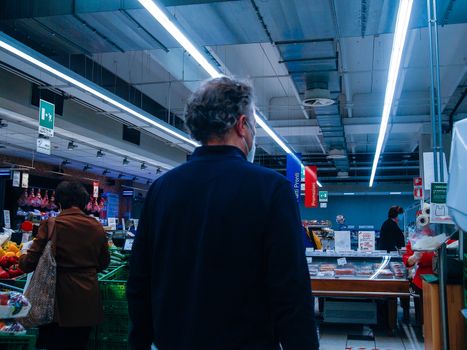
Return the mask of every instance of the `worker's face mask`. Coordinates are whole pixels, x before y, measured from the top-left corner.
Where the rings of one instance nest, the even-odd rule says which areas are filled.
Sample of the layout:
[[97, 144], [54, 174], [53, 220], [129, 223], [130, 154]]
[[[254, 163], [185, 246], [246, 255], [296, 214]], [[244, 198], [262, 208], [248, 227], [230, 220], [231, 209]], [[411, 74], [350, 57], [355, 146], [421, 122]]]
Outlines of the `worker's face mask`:
[[243, 138], [247, 151], [247, 160], [252, 163], [254, 162], [255, 153], [256, 149], [256, 137], [255, 132], [252, 126], [246, 120], [246, 124], [250, 130], [252, 137], [252, 143], [251, 150], [245, 138]]

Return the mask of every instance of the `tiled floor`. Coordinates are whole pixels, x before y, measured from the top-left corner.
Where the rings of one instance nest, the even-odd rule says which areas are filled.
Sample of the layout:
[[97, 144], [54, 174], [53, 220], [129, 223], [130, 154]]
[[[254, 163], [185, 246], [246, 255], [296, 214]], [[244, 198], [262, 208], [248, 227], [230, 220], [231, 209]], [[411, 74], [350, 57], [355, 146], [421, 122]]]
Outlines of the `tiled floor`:
[[[424, 350], [423, 342], [421, 342], [420, 329], [409, 325], [400, 325], [394, 336], [389, 336], [385, 330], [373, 330], [367, 327], [352, 325], [322, 324], [319, 326], [320, 340], [320, 350], [344, 350], [347, 348], [354, 350], [371, 350], [375, 349], [382, 350]], [[366, 336], [368, 339], [355, 339], [357, 336]], [[368, 340], [372, 338], [375, 340]]]
[[387, 330], [383, 328], [363, 326], [362, 325], [326, 324], [319, 321], [319, 316], [317, 317], [319, 330], [320, 342], [320, 350], [343, 350], [347, 349], [356, 350], [423, 350], [424, 347], [421, 327], [412, 324], [414, 319], [413, 308], [410, 316], [411, 322], [407, 323], [402, 321], [402, 311], [399, 307], [398, 323], [398, 327], [395, 335], [389, 335]]

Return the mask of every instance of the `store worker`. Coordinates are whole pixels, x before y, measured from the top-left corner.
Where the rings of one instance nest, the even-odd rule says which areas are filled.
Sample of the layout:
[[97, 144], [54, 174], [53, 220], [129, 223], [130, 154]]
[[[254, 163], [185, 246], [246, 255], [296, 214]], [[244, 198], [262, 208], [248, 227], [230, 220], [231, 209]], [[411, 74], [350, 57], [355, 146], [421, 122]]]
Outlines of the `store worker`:
[[205, 82], [193, 95], [186, 108], [186, 124], [192, 136], [203, 145], [194, 151], [188, 162], [158, 178], [151, 187], [146, 199], [133, 247], [127, 291], [131, 323], [130, 344], [132, 349], [150, 349], [152, 342], [158, 349], [183, 350], [265, 350], [278, 349], [280, 344], [284, 350], [307, 350], [318, 349], [309, 276], [304, 250], [299, 211], [291, 185], [284, 177], [276, 172], [252, 164], [254, 156], [256, 131], [252, 87], [240, 81], [222, 77]]
[[108, 266], [110, 259], [106, 235], [101, 224], [93, 218], [86, 215], [83, 211], [90, 196], [80, 183], [64, 181], [59, 184], [56, 190], [56, 200], [62, 210], [52, 226], [48, 226], [48, 221], [43, 221], [39, 228], [38, 234], [30, 245], [22, 248], [28, 252], [20, 257], [19, 264], [21, 269], [25, 272], [31, 272], [35, 270], [49, 237], [48, 228], [53, 227], [51, 235], [55, 236], [56, 243], [55, 254], [57, 269], [54, 322], [47, 325], [40, 326], [36, 347], [39, 349], [58, 350], [68, 349], [85, 350], [92, 327], [103, 321], [103, 313], [97, 280], [97, 273]]
[[389, 210], [388, 214], [388, 218], [383, 224], [381, 228], [380, 233], [379, 250], [396, 251], [400, 248], [405, 246], [405, 239], [402, 231], [399, 226], [399, 218], [404, 212], [403, 208], [399, 206], [392, 206]]

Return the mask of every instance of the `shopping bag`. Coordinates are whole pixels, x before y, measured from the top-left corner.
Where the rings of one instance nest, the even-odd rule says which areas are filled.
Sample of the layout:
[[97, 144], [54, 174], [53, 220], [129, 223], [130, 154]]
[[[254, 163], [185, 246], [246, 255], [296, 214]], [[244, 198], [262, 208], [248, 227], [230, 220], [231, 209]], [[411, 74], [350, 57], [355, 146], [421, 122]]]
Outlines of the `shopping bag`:
[[48, 241], [43, 251], [36, 268], [26, 289], [24, 294], [31, 304], [31, 308], [27, 316], [20, 321], [25, 328], [31, 328], [46, 324], [53, 323], [55, 302], [56, 280], [57, 272], [55, 256], [55, 242], [56, 242], [54, 230], [55, 226], [55, 218], [50, 218], [48, 222]]

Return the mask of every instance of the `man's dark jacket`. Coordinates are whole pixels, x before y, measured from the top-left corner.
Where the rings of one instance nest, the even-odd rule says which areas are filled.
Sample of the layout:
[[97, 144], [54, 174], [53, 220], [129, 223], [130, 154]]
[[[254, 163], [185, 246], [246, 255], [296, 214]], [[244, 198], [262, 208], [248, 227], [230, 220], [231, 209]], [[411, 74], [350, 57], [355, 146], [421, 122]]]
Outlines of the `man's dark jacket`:
[[311, 288], [302, 239], [299, 211], [290, 183], [277, 172], [248, 163], [239, 148], [228, 146], [208, 146], [197, 148], [189, 161], [164, 175], [154, 182], [148, 194], [133, 247], [127, 293], [131, 322], [130, 343], [133, 349], [148, 349], [152, 341], [161, 350], [275, 350], [280, 342], [284, 350], [318, 350], [318, 344], [312, 304]]

